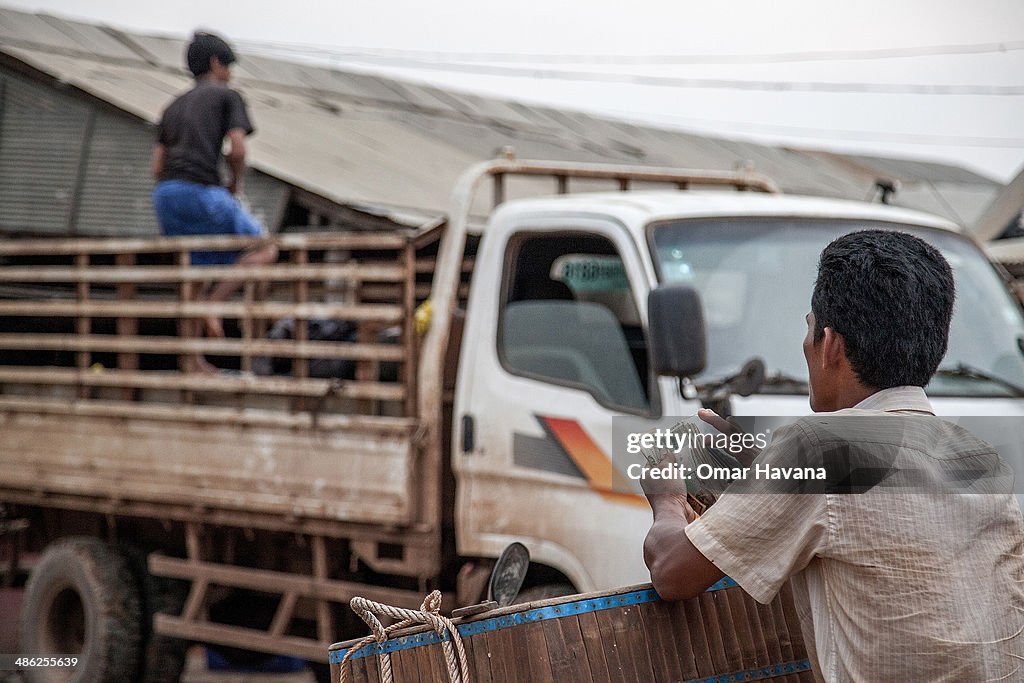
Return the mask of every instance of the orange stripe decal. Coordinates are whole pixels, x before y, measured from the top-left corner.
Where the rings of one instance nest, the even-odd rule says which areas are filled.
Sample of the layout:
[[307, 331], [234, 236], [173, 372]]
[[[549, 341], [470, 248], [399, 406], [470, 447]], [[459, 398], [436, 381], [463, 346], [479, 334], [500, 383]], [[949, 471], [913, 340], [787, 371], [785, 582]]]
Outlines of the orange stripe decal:
[[587, 480], [591, 488], [610, 501], [646, 506], [647, 502], [642, 495], [628, 492], [631, 488], [628, 480], [622, 473], [615, 469], [611, 460], [605, 452], [595, 443], [578, 422], [568, 419], [537, 416], [542, 424], [568, 455]]

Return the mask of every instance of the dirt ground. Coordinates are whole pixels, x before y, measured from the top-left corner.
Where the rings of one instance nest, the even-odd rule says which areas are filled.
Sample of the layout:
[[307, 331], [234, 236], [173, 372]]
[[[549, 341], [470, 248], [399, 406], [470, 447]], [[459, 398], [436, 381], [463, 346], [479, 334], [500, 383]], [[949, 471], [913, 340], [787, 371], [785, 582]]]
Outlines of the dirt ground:
[[[189, 652], [186, 669], [180, 683], [316, 683], [313, 674], [307, 671], [285, 674], [269, 674], [245, 672], [212, 672], [207, 669], [204, 653], [201, 647], [193, 647]], [[24, 683], [25, 679], [20, 674], [7, 674], [0, 671], [0, 683]]]
[[[204, 651], [201, 646], [193, 646], [189, 652], [182, 683], [316, 683], [313, 674], [307, 671], [285, 674], [269, 674], [245, 672], [212, 672], [207, 669]], [[18, 589], [0, 589], [0, 653], [17, 653], [17, 618], [7, 618], [20, 612], [22, 591]], [[23, 683], [24, 678], [18, 674], [0, 671], [0, 683]]]

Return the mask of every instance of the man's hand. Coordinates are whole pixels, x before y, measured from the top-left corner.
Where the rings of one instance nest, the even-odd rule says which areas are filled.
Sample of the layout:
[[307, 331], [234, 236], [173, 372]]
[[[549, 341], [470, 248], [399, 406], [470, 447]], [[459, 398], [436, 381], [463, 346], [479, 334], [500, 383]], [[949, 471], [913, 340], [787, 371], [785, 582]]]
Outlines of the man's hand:
[[[687, 524], [699, 517], [688, 502], [685, 482], [677, 479], [654, 479], [644, 476], [640, 481], [641, 487], [653, 511], [656, 521], [659, 516], [670, 516], [682, 517]], [[666, 457], [661, 462], [654, 464], [648, 464], [645, 468], [645, 472], [653, 468], [662, 467], [670, 462]]]
[[687, 491], [684, 481], [677, 479], [654, 479], [649, 476], [650, 470], [663, 468], [675, 464], [674, 455], [668, 450], [662, 452], [657, 462], [648, 461], [644, 467], [644, 476], [640, 480], [641, 488], [653, 507], [655, 498], [661, 498], [666, 496], [678, 498], [685, 504]]
[[696, 520], [699, 516], [690, 504], [685, 493], [655, 493], [647, 496], [648, 500], [651, 505], [656, 522], [659, 517], [681, 519], [687, 524], [691, 523]]
[[645, 539], [643, 549], [645, 563], [649, 570], [653, 586], [660, 597], [666, 600], [679, 600], [695, 597], [723, 576], [722, 572], [701, 553], [690, 541], [685, 531], [687, 525], [696, 520], [697, 516], [684, 497], [663, 494], [649, 496], [654, 512], [654, 521]]
[[[649, 569], [653, 586], [663, 599], [676, 600], [695, 596], [720, 578], [723, 574], [692, 545], [685, 532], [685, 527], [699, 517], [688, 502], [685, 481], [677, 479], [653, 479], [642, 477], [641, 486], [653, 510], [654, 521], [645, 539], [643, 550], [645, 563]], [[673, 463], [672, 453], [664, 452], [658, 462], [647, 464], [645, 471]]]
[[[744, 432], [740, 426], [720, 416], [712, 410], [708, 409], [700, 409], [697, 413], [697, 417], [723, 434], [728, 435]], [[754, 448], [748, 448], [738, 453], [729, 452], [737, 458], [743, 466], [748, 467], [761, 453], [760, 449]]]

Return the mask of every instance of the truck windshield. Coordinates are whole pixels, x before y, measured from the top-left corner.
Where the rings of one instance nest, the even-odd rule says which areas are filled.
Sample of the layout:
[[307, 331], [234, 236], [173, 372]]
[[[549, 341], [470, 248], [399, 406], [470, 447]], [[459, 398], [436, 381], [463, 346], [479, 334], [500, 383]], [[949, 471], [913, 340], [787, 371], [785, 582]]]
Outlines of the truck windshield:
[[[768, 375], [806, 381], [807, 371], [801, 348], [820, 251], [832, 240], [845, 233], [863, 229], [897, 229], [919, 236], [940, 250], [953, 267], [957, 290], [957, 301], [951, 328], [949, 348], [941, 368], [952, 370], [962, 365], [977, 371], [973, 373], [946, 372], [936, 376], [926, 390], [933, 396], [1010, 396], [1013, 390], [986, 376], [1024, 387], [1024, 322], [1020, 308], [982, 253], [965, 237], [947, 231], [880, 222], [762, 217], [721, 219], [688, 219], [654, 224], [649, 232], [659, 277], [665, 283], [691, 283], [703, 298], [707, 336], [707, 368], [697, 381], [711, 380], [730, 374], [753, 356], [764, 359]], [[761, 392], [792, 393], [800, 391], [799, 385], [791, 382], [767, 382]]]

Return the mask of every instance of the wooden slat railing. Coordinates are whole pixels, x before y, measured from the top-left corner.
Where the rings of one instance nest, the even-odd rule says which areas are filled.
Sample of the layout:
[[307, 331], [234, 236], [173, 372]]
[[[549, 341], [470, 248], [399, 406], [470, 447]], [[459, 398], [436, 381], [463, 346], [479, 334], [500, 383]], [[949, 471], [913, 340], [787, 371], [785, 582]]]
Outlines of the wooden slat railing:
[[[0, 299], [0, 392], [9, 404], [18, 395], [54, 398], [72, 390], [77, 400], [109, 404], [111, 388], [124, 403], [168, 402], [165, 390], [179, 392], [180, 404], [247, 405], [245, 397], [286, 397], [292, 402], [280, 404], [282, 411], [322, 411], [328, 398], [334, 411], [371, 415], [415, 417], [416, 340], [411, 317], [424, 289], [415, 276], [433, 267], [419, 259], [410, 233], [312, 233], [265, 238], [278, 246], [282, 258], [268, 266], [190, 266], [190, 250], [239, 250], [254, 246], [253, 240], [233, 237], [130, 239], [13, 240], [0, 244], [0, 282], [7, 297]], [[306, 324], [311, 320], [349, 321], [355, 328], [352, 341], [308, 340]], [[199, 353], [238, 373], [206, 374], [167, 370], [176, 361]], [[228, 280], [242, 281], [241, 289], [229, 302], [202, 302], [197, 295], [204, 283]], [[218, 339], [189, 336], [198, 326], [184, 322], [210, 316], [232, 321], [230, 338]], [[318, 359], [350, 360], [355, 370], [349, 378], [311, 377], [311, 362]], [[284, 362], [292, 369], [287, 375], [253, 375], [256, 358]], [[292, 339], [268, 339], [265, 333], [277, 320], [292, 318]], [[392, 327], [399, 331], [385, 342], [381, 332]], [[378, 295], [366, 302], [361, 295], [365, 287]], [[177, 337], [167, 321], [179, 321]]]

